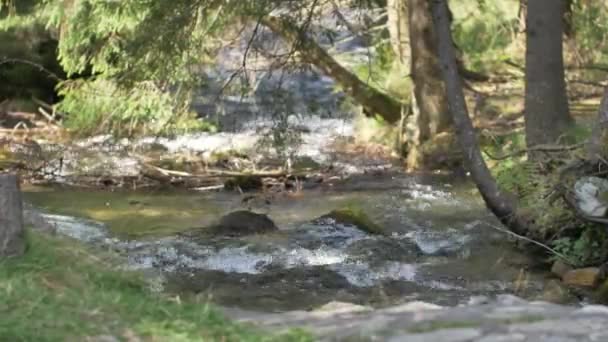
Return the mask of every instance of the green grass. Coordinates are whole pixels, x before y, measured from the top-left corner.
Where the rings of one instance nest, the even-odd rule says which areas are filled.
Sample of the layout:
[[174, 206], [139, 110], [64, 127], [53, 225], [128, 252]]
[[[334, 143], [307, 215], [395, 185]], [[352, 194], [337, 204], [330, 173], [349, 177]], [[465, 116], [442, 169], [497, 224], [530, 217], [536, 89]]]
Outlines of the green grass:
[[28, 253], [23, 257], [0, 262], [0, 341], [84, 341], [93, 336], [106, 335], [114, 336], [121, 341], [134, 341], [129, 336], [137, 336], [144, 341], [310, 341], [310, 337], [298, 331], [278, 336], [271, 336], [227, 320], [203, 300], [180, 300], [150, 293], [138, 274], [115, 271], [116, 257], [93, 252], [74, 242], [32, 233], [28, 236]]

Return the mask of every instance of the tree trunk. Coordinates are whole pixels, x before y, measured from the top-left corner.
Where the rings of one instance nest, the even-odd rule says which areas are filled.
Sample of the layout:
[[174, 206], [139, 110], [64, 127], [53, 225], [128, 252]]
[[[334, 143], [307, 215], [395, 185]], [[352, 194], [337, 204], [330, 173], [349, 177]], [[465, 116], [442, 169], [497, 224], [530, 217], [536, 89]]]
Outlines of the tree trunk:
[[574, 37], [575, 30], [574, 23], [574, 16], [575, 4], [574, 0], [565, 0], [565, 6], [563, 15], [564, 35], [569, 39]]
[[517, 33], [524, 33], [526, 29], [527, 6], [527, 1], [529, 0], [519, 0], [518, 13], [518, 29]]
[[432, 0], [431, 2], [434, 24], [437, 31], [439, 60], [446, 91], [449, 107], [464, 158], [480, 193], [489, 209], [512, 231], [517, 234], [525, 235], [528, 230], [527, 222], [521, 217], [517, 215], [515, 198], [501, 191], [489, 170], [481, 154], [476, 132], [470, 119], [463, 92], [462, 80], [458, 70], [455, 51], [452, 42], [448, 10], [447, 0]]
[[279, 17], [271, 16], [267, 16], [261, 19], [261, 24], [267, 27], [293, 45], [300, 53], [304, 61], [314, 65], [327, 75], [335, 80], [343, 89], [350, 96], [364, 107], [367, 114], [371, 116], [378, 115], [388, 123], [395, 123], [399, 121], [401, 117], [402, 104], [397, 100], [365, 83], [351, 72], [342, 66], [330, 55], [311, 38], [294, 24], [287, 20]]
[[[532, 0], [528, 1], [526, 28], [527, 37], [526, 50], [526, 66], [525, 123], [526, 141], [529, 148], [536, 145], [555, 143], [572, 122], [569, 112], [564, 70], [562, 36], [564, 25], [563, 16], [565, 8], [565, 0], [553, 0], [549, 1]], [[530, 158], [535, 159], [538, 155], [532, 154]]]
[[23, 224], [22, 202], [18, 179], [16, 175], [0, 174], [0, 259], [7, 257], [11, 257], [18, 256], [24, 253], [25, 249], [25, 238]]
[[[408, 8], [409, 12], [409, 32], [411, 55], [410, 71], [414, 86], [414, 92], [415, 107], [413, 111], [413, 115], [409, 116], [406, 125], [406, 134], [408, 146], [408, 152], [407, 163], [409, 168], [419, 168], [430, 163], [428, 159], [435, 159], [432, 151], [427, 151], [429, 155], [425, 156], [423, 145], [429, 142], [440, 133], [451, 129], [452, 123], [448, 110], [445, 89], [440, 70], [436, 42], [436, 32], [434, 27], [428, 0], [409, 0]], [[406, 6], [402, 3], [401, 8], [405, 10]]]
[[387, 7], [388, 21], [387, 23], [391, 45], [396, 58], [396, 62], [405, 65], [408, 61], [409, 52], [408, 31], [408, 25], [406, 0], [387, 0]]

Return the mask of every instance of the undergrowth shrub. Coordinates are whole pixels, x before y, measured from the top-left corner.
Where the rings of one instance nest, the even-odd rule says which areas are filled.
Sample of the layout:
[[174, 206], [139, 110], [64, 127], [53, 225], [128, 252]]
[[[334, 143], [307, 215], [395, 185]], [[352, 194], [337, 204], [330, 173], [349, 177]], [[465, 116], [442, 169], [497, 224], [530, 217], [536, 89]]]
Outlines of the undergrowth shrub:
[[66, 114], [64, 125], [73, 132], [79, 135], [90, 135], [102, 133], [110, 133], [116, 136], [153, 135], [172, 135], [205, 130], [213, 130], [214, 126], [197, 118], [193, 112], [189, 111], [187, 102], [181, 102], [179, 96], [158, 88], [153, 82], [141, 82], [134, 84], [132, 88], [127, 90], [118, 87], [111, 81], [98, 79], [93, 81], [74, 80], [65, 82], [60, 85], [59, 92], [63, 97], [63, 101], [58, 106], [59, 111]]
[[[530, 233], [531, 237], [545, 243], [564, 256], [576, 267], [601, 264], [608, 259], [608, 235], [603, 227], [581, 220], [560, 195], [556, 196], [559, 187], [571, 191], [579, 174], [568, 177], [559, 174], [562, 167], [577, 157], [577, 150], [550, 155], [540, 162], [529, 161], [526, 154], [513, 153], [526, 148], [525, 135], [522, 131], [505, 136], [497, 137], [486, 143], [484, 149], [494, 156], [511, 155], [508, 159], [497, 161], [487, 156], [494, 175], [501, 188], [517, 196], [520, 213], [531, 221], [535, 230]], [[575, 143], [586, 141], [590, 134], [589, 127], [574, 124], [563, 137], [564, 143]], [[557, 259], [560, 257], [554, 254], [551, 259]]]
[[[502, 61], [513, 56], [517, 46], [516, 41], [518, 37], [518, 27], [519, 23], [517, 15], [518, 1], [485, 1], [464, 1], [454, 2], [451, 6], [455, 17], [453, 29], [453, 36], [457, 46], [462, 50], [469, 68], [478, 71], [492, 70], [501, 65]], [[519, 57], [524, 57], [522, 52]]]

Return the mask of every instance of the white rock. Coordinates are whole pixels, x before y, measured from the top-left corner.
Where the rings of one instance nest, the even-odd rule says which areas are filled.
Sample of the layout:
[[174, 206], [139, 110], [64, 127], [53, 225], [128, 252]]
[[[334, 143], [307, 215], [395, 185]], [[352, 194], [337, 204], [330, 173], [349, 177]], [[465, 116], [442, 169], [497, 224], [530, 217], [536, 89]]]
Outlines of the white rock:
[[608, 203], [600, 197], [601, 195], [608, 192], [608, 180], [597, 177], [583, 177], [576, 182], [574, 186], [574, 192], [579, 209], [586, 214], [592, 216], [601, 217], [605, 216], [608, 210]]

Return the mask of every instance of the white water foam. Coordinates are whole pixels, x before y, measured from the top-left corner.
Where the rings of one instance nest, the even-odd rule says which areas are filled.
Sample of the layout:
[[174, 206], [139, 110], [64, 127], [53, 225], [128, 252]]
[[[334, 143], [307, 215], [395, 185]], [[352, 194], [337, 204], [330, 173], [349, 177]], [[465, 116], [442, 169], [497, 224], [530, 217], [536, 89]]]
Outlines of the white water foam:
[[472, 237], [469, 235], [463, 234], [459, 230], [453, 229], [447, 229], [449, 230], [438, 232], [440, 231], [418, 230], [409, 232], [398, 237], [399, 238], [404, 238], [409, 239], [417, 245], [424, 254], [432, 255], [441, 252], [450, 252], [458, 250], [471, 241]]
[[87, 243], [100, 242], [107, 236], [107, 229], [103, 224], [95, 221], [61, 215], [47, 214], [41, 214], [50, 223], [56, 226], [58, 233], [62, 234]]
[[85, 242], [102, 244], [126, 254], [129, 269], [146, 270], [156, 269], [165, 272], [174, 272], [183, 269], [199, 269], [248, 274], [260, 274], [270, 265], [287, 269], [311, 266], [325, 266], [343, 276], [354, 286], [363, 287], [374, 286], [380, 282], [388, 280], [415, 281], [417, 266], [410, 264], [395, 262], [388, 262], [378, 266], [372, 266], [365, 262], [353, 262], [348, 260], [349, 255], [344, 251], [350, 243], [369, 237], [357, 229], [345, 226], [317, 226], [318, 229], [310, 229], [309, 233], [321, 239], [343, 239], [337, 248], [322, 244], [319, 248], [311, 249], [301, 247], [289, 248], [278, 246], [268, 252], [253, 252], [249, 246], [225, 247], [218, 250], [209, 246], [204, 246], [177, 238], [168, 238], [152, 241], [121, 241], [107, 236], [107, 231], [103, 225], [94, 221], [78, 219], [59, 215], [47, 215], [48, 219], [57, 224], [59, 232]]
[[355, 263], [338, 264], [331, 267], [330, 268], [347, 279], [348, 282], [357, 287], [370, 287], [375, 285], [380, 282], [388, 280], [415, 281], [417, 267], [415, 265], [395, 262], [390, 262], [378, 268], [372, 268], [368, 263], [359, 262]]

